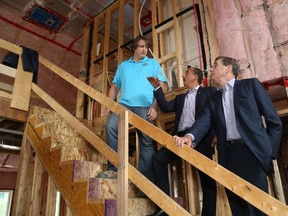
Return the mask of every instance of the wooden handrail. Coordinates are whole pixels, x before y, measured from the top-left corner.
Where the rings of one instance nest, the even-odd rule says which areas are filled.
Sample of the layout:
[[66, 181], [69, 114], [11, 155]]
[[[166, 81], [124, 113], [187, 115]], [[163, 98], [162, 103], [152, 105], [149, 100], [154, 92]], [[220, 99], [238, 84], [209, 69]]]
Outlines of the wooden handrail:
[[[133, 125], [138, 129], [142, 131], [159, 143], [163, 144], [170, 150], [191, 164], [217, 181], [227, 188], [247, 201], [268, 215], [288, 215], [288, 210], [287, 206], [278, 200], [249, 183], [223, 167], [194, 150], [186, 146], [182, 150], [175, 146], [173, 137], [128, 110], [129, 116], [129, 123]], [[116, 153], [110, 149], [106, 143], [105, 143], [82, 124], [59, 104], [36, 85], [32, 83], [32, 90], [37, 94], [58, 113], [88, 141], [111, 162], [117, 166], [118, 162]], [[129, 179], [139, 188], [152, 200], [167, 213], [173, 215], [188, 215], [190, 214], [148, 180], [131, 165], [129, 165]], [[125, 108], [73, 76], [41, 56], [39, 56], [40, 63], [92, 98], [101, 104], [109, 108], [113, 112], [118, 114], [126, 110]], [[16, 47], [5, 41], [0, 39], [0, 46], [9, 50]]]

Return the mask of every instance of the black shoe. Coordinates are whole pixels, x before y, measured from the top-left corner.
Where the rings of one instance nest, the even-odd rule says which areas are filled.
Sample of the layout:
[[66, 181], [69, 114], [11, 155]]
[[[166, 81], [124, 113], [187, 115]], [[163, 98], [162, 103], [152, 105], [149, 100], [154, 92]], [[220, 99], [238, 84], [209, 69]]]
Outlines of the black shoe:
[[153, 213], [154, 214], [148, 215], [146, 216], [168, 216], [168, 214], [167, 214], [161, 209], [158, 210]]

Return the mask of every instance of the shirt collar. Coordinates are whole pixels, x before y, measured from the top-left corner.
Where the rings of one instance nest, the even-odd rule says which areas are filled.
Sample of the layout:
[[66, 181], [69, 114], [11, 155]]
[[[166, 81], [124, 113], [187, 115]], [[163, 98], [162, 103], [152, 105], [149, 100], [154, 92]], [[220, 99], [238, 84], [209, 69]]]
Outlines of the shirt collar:
[[229, 89], [233, 89], [234, 87], [235, 82], [235, 78], [232, 78], [232, 79], [228, 81], [228, 82], [225, 86], [221, 87], [221, 91], [224, 92], [228, 91]]
[[[138, 63], [144, 62], [148, 60], [149, 59], [146, 55], [143, 59], [137, 62]], [[129, 58], [131, 59], [128, 59], [132, 62], [135, 62], [133, 58], [133, 57], [133, 56]]]
[[189, 89], [188, 92], [188, 94], [195, 92], [197, 92], [200, 86], [199, 84], [198, 86], [197, 86], [193, 89]]

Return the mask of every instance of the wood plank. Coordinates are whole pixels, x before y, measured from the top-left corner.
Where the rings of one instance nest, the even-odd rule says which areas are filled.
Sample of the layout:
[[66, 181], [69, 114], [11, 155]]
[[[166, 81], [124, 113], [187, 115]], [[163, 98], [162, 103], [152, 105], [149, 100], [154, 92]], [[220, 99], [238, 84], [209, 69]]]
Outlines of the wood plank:
[[11, 102], [11, 107], [14, 108], [22, 110], [28, 111], [29, 104], [31, 91], [31, 88], [33, 73], [24, 71], [23, 68], [23, 64], [21, 54], [22, 56], [22, 51], [19, 57], [18, 64], [15, 79], [13, 91], [13, 96]]
[[[109, 41], [110, 36], [111, 18], [111, 9], [110, 11], [108, 7], [105, 18], [105, 27], [104, 46], [104, 54], [105, 54], [109, 52], [109, 45], [110, 39]], [[103, 65], [102, 82], [102, 88], [101, 92], [105, 95], [107, 95], [108, 91], [108, 81], [109, 63], [109, 58], [104, 55], [103, 61]], [[105, 107], [101, 106], [101, 116], [104, 115], [104, 108]]]
[[0, 39], [0, 47], [9, 51], [17, 54], [20, 55], [21, 51], [22, 53], [22, 48], [14, 44], [9, 42], [2, 39]]
[[25, 171], [28, 172], [27, 187], [27, 191], [25, 191], [26, 195], [25, 204], [25, 215], [31, 215], [31, 210], [32, 208], [31, 201], [33, 198], [32, 190], [30, 190], [33, 186], [33, 179], [35, 167], [35, 155], [33, 154], [34, 152], [32, 152], [32, 154], [28, 155], [31, 157], [29, 159], [28, 170]]
[[[165, 36], [164, 32], [161, 32], [159, 35], [159, 39], [160, 53], [159, 58], [163, 56], [165, 55], [166, 51], [166, 47]], [[158, 8], [157, 6], [158, 11], [158, 15], [159, 23], [163, 22], [164, 18], [163, 17], [163, 0], [158, 0]], [[172, 83], [172, 80], [168, 80], [167, 72], [166, 69], [167, 69], [166, 62], [165, 62], [161, 64], [162, 69], [166, 75], [167, 79], [167, 84], [169, 88], [170, 91], [172, 87], [170, 83]], [[166, 89], [168, 88], [164, 88], [164, 91], [168, 90]], [[160, 62], [158, 58], [158, 60], [159, 64]]]
[[[87, 74], [87, 68], [89, 49], [89, 45], [88, 41], [90, 41], [90, 28], [91, 27], [87, 26], [83, 29], [83, 34], [82, 49], [80, 65], [80, 70], [79, 79], [84, 82], [86, 82]], [[77, 93], [76, 112], [76, 116], [79, 118], [84, 118], [84, 105], [85, 101], [84, 100], [85, 96], [83, 92], [78, 90]]]
[[13, 90], [13, 86], [2, 82], [0, 82], [0, 89], [5, 91], [12, 92]]
[[161, 64], [162, 64], [166, 62], [168, 60], [172, 58], [176, 57], [176, 51], [175, 51], [173, 52], [172, 52], [162, 57], [157, 61]]
[[215, 21], [214, 11], [213, 9], [212, 0], [202, 0], [204, 1], [199, 1], [199, 7], [201, 20], [201, 24], [203, 29], [202, 34], [203, 32], [203, 38], [207, 39], [203, 40], [205, 49], [206, 57], [206, 61], [208, 66], [212, 67], [214, 59], [219, 55], [219, 48], [218, 41], [216, 36]]
[[15, 189], [15, 193], [13, 197], [13, 202], [12, 215], [25, 215], [25, 201], [27, 197], [26, 194], [27, 189], [28, 173], [29, 162], [30, 156], [32, 153], [31, 145], [30, 144], [27, 140], [27, 128], [26, 126], [22, 141], [20, 157], [19, 161], [21, 161], [18, 168], [16, 185]]
[[45, 215], [55, 215], [56, 206], [56, 202], [57, 190], [52, 179], [52, 176], [49, 175], [48, 177], [47, 192], [46, 204], [45, 211]]
[[152, 30], [153, 46], [153, 54], [157, 60], [158, 58], [159, 60], [159, 44], [158, 35], [156, 31], [155, 27], [158, 23], [157, 22], [157, 7], [156, 0], [152, 0], [151, 2], [151, 6], [152, 12], [151, 11], [152, 23]]
[[183, 161], [184, 165], [186, 165], [182, 168], [185, 169], [186, 173], [186, 178], [185, 182], [187, 183], [187, 198], [189, 202], [189, 212], [193, 214], [191, 215], [196, 215], [201, 213], [199, 203], [202, 198], [199, 197], [199, 190], [198, 179], [199, 179], [197, 175], [198, 174], [196, 169], [187, 162], [185, 161]]
[[11, 100], [12, 100], [13, 95], [11, 94], [13, 93], [10, 93], [3, 91], [0, 90], [0, 98]]
[[3, 118], [19, 122], [26, 123], [28, 118], [28, 112], [22, 110], [18, 110], [10, 107], [10, 100], [0, 99], [0, 117]]
[[0, 74], [1, 74], [11, 77], [15, 78], [16, 73], [16, 69], [2, 64], [0, 64]]
[[168, 23], [166, 23], [160, 27], [157, 28], [156, 31], [157, 34], [161, 33], [173, 27], [174, 25], [173, 20], [169, 21]]
[[128, 163], [129, 141], [129, 131], [128, 126], [129, 128], [128, 119], [128, 111], [123, 112], [119, 114], [119, 118], [118, 135], [119, 133], [118, 142], [118, 163], [119, 163], [117, 175], [117, 215], [129, 216], [128, 215], [128, 167], [129, 161]]
[[122, 50], [121, 46], [124, 42], [124, 0], [121, 0], [119, 6], [119, 15], [118, 32], [118, 62], [118, 66], [123, 60], [123, 48]]
[[35, 199], [37, 196], [37, 198], [41, 197], [40, 193], [41, 189], [42, 176], [43, 168], [41, 163], [38, 157], [36, 155], [35, 159], [34, 168], [33, 178], [32, 191], [31, 201], [30, 199], [31, 206], [30, 210], [29, 215], [40, 215], [40, 211], [39, 213], [40, 207], [40, 203], [41, 199]]
[[180, 28], [179, 21], [176, 15], [179, 11], [178, 4], [179, 6], [179, 2], [178, 0], [174, 0], [173, 3], [173, 17], [174, 29], [175, 41], [176, 53], [177, 71], [176, 77], [178, 85], [178, 87], [182, 87], [184, 84], [183, 85], [182, 73], [183, 75], [182, 66], [182, 52], [183, 54], [181, 41]]
[[140, 33], [139, 30], [139, 26], [138, 28], [139, 22], [138, 23], [139, 17], [139, 13], [140, 9], [139, 4], [139, 0], [134, 0], [134, 11], [133, 9], [134, 15], [134, 32], [133, 30], [134, 34], [133, 33], [135, 39], [139, 34]]
[[[146, 121], [145, 121], [135, 114], [129, 111], [129, 123], [145, 133], [150, 135], [152, 139], [166, 146], [170, 150], [187, 161], [198, 169], [202, 171], [247, 201], [267, 214], [272, 215], [283, 215], [283, 213], [288, 214], [288, 208], [278, 200], [237, 176], [213, 161], [207, 158], [200, 153], [186, 146], [182, 149], [177, 148], [173, 137]], [[87, 85], [42, 57], [39, 58], [40, 62], [63, 78], [71, 84], [78, 88], [97, 101], [107, 107], [113, 112], [118, 114], [126, 109], [94, 89], [92, 89]], [[32, 89], [45, 101], [54, 109], [66, 120], [71, 124], [67, 119], [67, 114], [71, 115], [67, 110], [64, 115], [62, 110], [56, 109], [54, 100], [49, 96], [44, 94], [38, 86], [32, 84]], [[145, 181], [142, 185], [139, 178], [134, 180], [136, 185], [156, 203], [160, 205], [163, 199], [168, 200], [164, 197], [154, 197], [158, 195], [152, 195], [150, 189], [155, 191], [154, 187], [147, 187], [150, 181]], [[107, 148], [106, 143], [96, 144], [94, 140], [83, 135], [85, 133], [81, 130], [77, 131], [83, 136], [98, 150], [109, 160], [113, 157], [107, 154], [106, 150], [102, 150]], [[166, 205], [162, 203], [160, 207], [166, 208], [164, 210], [172, 208], [170, 203]], [[79, 121], [71, 126], [79, 129]], [[174, 215], [174, 211], [167, 210], [167, 213]], [[129, 178], [131, 181], [131, 170], [129, 165]], [[137, 173], [138, 178], [141, 175]], [[113, 162], [115, 163], [115, 157]]]

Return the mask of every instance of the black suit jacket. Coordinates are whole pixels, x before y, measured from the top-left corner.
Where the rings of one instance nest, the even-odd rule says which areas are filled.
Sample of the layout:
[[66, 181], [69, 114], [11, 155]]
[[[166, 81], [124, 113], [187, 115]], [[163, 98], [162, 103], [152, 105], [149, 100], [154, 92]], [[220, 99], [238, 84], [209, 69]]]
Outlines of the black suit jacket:
[[[250, 79], [236, 80], [234, 86], [234, 101], [236, 124], [241, 137], [249, 148], [260, 162], [264, 169], [269, 172], [272, 159], [277, 159], [282, 131], [282, 124], [269, 96], [261, 83], [255, 78]], [[225, 157], [229, 152], [227, 151], [226, 138], [227, 133], [223, 108], [222, 101], [222, 92], [218, 90], [208, 102], [203, 114], [188, 131], [189, 133], [193, 134], [196, 142], [201, 141], [204, 135], [213, 124], [216, 131], [219, 163], [225, 167]], [[262, 115], [265, 119], [267, 128], [265, 128], [262, 119]]]
[[[172, 100], [168, 102], [165, 97], [164, 92], [163, 94], [162, 88], [158, 88], [154, 93], [156, 99], [159, 107], [161, 111], [165, 113], [170, 112], [175, 112], [175, 125], [174, 129], [173, 134], [176, 135], [178, 131], [179, 123], [182, 113], [187, 92], [184, 94], [177, 95], [174, 100]], [[216, 88], [214, 87], [202, 87], [200, 86], [197, 92], [196, 98], [195, 109], [195, 120], [197, 120], [201, 115], [207, 100], [212, 94], [216, 92]], [[210, 157], [211, 158], [213, 151], [212, 147], [211, 149], [211, 144], [213, 136], [213, 132], [214, 131], [210, 130], [207, 135], [197, 147], [196, 149], [203, 154]]]

